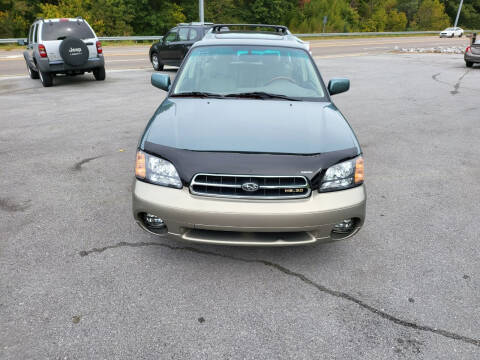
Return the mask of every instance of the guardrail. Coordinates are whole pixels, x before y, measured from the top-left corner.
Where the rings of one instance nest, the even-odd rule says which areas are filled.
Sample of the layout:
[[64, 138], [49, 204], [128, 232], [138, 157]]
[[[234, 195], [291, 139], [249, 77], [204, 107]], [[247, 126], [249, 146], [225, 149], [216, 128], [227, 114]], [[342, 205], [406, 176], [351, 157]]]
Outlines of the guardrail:
[[27, 39], [25, 38], [8, 38], [6, 39], [0, 39], [0, 43], [15, 43], [26, 42]]
[[[361, 32], [339, 33], [316, 33], [298, 34], [294, 34], [295, 36], [307, 38], [310, 37], [332, 37], [355, 36], [378, 36], [401, 35], [406, 35], [439, 34], [440, 31], [403, 31], [399, 32]], [[99, 37], [99, 41], [150, 41], [161, 40], [164, 36], [118, 36], [114, 37]], [[18, 43], [22, 45], [28, 40], [25, 38], [9, 38], [7, 39], [0, 39], [0, 43]], [[480, 30], [465, 30], [465, 33], [469, 33], [480, 32]]]
[[100, 42], [101, 41], [149, 41], [160, 40], [164, 37], [162, 36], [126, 36], [122, 37], [99, 37]]
[[[99, 37], [98, 39], [101, 41], [151, 41], [160, 40], [164, 37], [162, 36], [120, 36], [116, 37]], [[3, 43], [17, 43], [22, 45], [26, 43], [27, 42], [27, 38], [8, 38], [6, 39], [0, 39], [0, 44]]]
[[339, 33], [316, 33], [298, 34], [294, 34], [295, 36], [300, 37], [330, 37], [351, 36], [377, 36], [400, 35], [408, 35], [412, 34], [413, 35], [418, 34], [416, 35], [427, 34], [438, 34], [442, 31], [403, 31], [398, 32], [361, 32]]

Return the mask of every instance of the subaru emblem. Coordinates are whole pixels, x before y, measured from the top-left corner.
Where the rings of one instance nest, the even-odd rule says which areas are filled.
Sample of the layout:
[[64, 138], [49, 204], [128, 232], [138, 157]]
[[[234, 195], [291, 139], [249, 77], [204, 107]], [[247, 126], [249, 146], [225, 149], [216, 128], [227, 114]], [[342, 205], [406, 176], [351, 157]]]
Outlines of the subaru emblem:
[[243, 184], [242, 183], [241, 189], [248, 192], [254, 192], [258, 190], [259, 189], [259, 185], [253, 182], [248, 182]]

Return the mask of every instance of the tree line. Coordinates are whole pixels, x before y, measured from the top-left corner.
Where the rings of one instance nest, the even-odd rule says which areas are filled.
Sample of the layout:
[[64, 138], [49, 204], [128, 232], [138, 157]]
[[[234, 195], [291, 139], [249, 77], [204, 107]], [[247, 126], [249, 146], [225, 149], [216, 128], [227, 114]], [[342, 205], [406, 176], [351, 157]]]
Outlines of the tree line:
[[[381, 31], [427, 30], [440, 30], [453, 24], [460, 0], [205, 0], [205, 21], [220, 23], [249, 23], [286, 24], [295, 33], [330, 32]], [[81, 16], [88, 21], [99, 35], [108, 36], [143, 35], [156, 35], [163, 34], [171, 27], [180, 22], [198, 21], [198, 0], [0, 0], [0, 38], [15, 37], [25, 37], [32, 22], [38, 17], [48, 18]], [[465, 0], [458, 25], [468, 29], [480, 29], [480, 0]], [[324, 27], [323, 20], [326, 15], [327, 21]]]

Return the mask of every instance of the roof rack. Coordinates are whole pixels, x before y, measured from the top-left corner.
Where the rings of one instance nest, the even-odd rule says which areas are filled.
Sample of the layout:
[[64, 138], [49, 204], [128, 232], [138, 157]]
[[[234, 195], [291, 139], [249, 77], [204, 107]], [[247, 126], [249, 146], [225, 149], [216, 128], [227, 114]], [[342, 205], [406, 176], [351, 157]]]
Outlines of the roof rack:
[[40, 21], [44, 22], [44, 18], [40, 17], [39, 17], [34, 20], [36, 21]]
[[176, 25], [179, 26], [187, 26], [191, 25], [189, 26], [196, 25], [214, 25], [214, 23], [212, 22], [191, 22], [189, 23], [180, 23]]
[[[269, 28], [274, 29], [274, 32], [276, 32], [284, 34], [288, 34], [289, 32], [288, 27], [281, 25], [258, 24], [215, 24], [212, 28], [212, 32], [221, 32], [222, 27], [223, 28], [227, 28], [236, 26], [237, 27], [245, 27], [254, 29], [257, 28]], [[227, 31], [231, 32], [235, 32], [228, 29]], [[253, 30], [248, 30], [251, 31]]]

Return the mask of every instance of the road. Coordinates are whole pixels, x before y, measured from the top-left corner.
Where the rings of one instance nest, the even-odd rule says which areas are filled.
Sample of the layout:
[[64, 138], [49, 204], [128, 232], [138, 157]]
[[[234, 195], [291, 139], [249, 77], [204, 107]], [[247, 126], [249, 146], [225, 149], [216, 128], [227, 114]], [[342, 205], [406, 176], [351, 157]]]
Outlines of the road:
[[[401, 47], [424, 47], [447, 46], [458, 46], [465, 47], [470, 43], [468, 38], [441, 39], [436, 36], [428, 36], [426, 37], [400, 37], [344, 39], [314, 40], [311, 41], [311, 49], [313, 56], [326, 57], [349, 56], [353, 56], [384, 53], [393, 50], [396, 46]], [[107, 69], [111, 70], [132, 69], [132, 68], [139, 69], [151, 67], [148, 57], [149, 46], [105, 46], [104, 51]], [[23, 51], [0, 51], [0, 77], [19, 76], [26, 76], [25, 62], [23, 58]]]
[[352, 83], [350, 92], [333, 97], [335, 102], [349, 120], [360, 141], [366, 158], [367, 214], [365, 226], [353, 239], [308, 247], [264, 249], [190, 245], [146, 234], [134, 223], [131, 212], [131, 190], [135, 152], [139, 136], [165, 94], [150, 85], [151, 69], [109, 71], [105, 82], [95, 82], [92, 75], [70, 78], [57, 78], [55, 87], [43, 88], [39, 82], [22, 76], [0, 80], [0, 313], [0, 359], [432, 359], [478, 359], [480, 355], [480, 252], [477, 221], [480, 211], [479, 122], [480, 68], [466, 69], [461, 55], [383, 53], [338, 57], [315, 51], [316, 61], [326, 81], [333, 77], [349, 77]]

